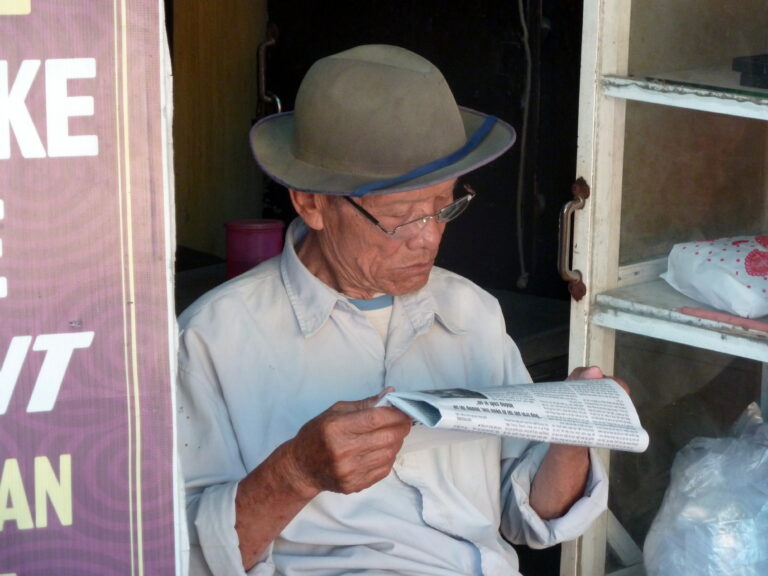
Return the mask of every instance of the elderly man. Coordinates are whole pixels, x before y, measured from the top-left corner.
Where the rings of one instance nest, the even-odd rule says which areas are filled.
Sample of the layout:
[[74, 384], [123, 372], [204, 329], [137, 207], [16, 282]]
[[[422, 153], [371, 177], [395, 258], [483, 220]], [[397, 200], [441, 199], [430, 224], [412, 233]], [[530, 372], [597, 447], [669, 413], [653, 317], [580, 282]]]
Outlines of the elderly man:
[[[301, 83], [294, 112], [268, 117], [252, 128], [250, 144], [263, 171], [287, 187], [299, 217], [289, 228], [283, 253], [207, 294], [182, 314], [178, 401], [180, 446], [186, 489], [193, 573], [315, 575], [394, 573], [437, 576], [518, 574], [518, 561], [510, 541], [541, 547], [578, 536], [606, 507], [607, 481], [596, 457], [587, 449], [486, 436], [429, 442], [429, 431], [412, 427], [410, 419], [395, 408], [375, 406], [385, 391], [511, 385], [530, 381], [517, 349], [507, 334], [498, 302], [467, 279], [433, 266], [445, 225], [464, 211], [476, 192], [457, 184], [457, 177], [496, 158], [514, 143], [514, 129], [500, 120], [457, 106], [441, 73], [425, 59], [395, 46], [363, 46], [317, 61]], [[599, 368], [575, 370], [579, 378], [602, 377]]]

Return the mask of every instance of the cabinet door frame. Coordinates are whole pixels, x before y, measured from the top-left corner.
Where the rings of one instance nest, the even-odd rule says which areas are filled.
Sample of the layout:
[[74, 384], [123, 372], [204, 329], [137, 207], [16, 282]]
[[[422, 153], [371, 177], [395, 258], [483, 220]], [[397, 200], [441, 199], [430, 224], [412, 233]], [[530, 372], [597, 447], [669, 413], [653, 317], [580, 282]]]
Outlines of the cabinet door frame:
[[[629, 27], [631, 0], [584, 0], [584, 8], [576, 176], [584, 177], [592, 190], [584, 208], [575, 214], [573, 242], [573, 268], [581, 271], [587, 290], [586, 296], [579, 301], [572, 301], [570, 321], [569, 370], [578, 366], [599, 365], [608, 375], [613, 371], [615, 334], [613, 330], [591, 325], [589, 318], [596, 294], [616, 286], [618, 281], [620, 220], [624, 129], [626, 104], [624, 100], [606, 97], [601, 90], [601, 77], [606, 74], [626, 75], [628, 65]], [[560, 570], [561, 576], [597, 575], [605, 572], [608, 514], [603, 514], [579, 540], [563, 544]], [[605, 465], [609, 465], [609, 451], [599, 451]]]

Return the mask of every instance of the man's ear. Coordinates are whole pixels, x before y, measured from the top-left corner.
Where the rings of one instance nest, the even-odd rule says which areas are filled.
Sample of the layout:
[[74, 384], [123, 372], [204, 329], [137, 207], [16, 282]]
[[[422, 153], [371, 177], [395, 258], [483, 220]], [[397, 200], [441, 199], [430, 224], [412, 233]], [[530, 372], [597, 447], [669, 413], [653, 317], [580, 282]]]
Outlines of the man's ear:
[[320, 194], [297, 191], [289, 188], [290, 199], [297, 213], [307, 225], [310, 228], [314, 230], [321, 230], [324, 226], [324, 215], [328, 200], [324, 195]]

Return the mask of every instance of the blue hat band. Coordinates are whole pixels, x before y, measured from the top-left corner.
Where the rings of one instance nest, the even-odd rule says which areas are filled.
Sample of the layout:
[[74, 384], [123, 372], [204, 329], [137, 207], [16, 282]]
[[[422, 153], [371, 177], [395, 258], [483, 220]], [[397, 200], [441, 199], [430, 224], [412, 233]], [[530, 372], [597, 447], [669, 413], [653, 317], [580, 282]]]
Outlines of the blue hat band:
[[368, 183], [353, 189], [351, 196], [360, 197], [368, 193], [406, 182], [437, 171], [457, 162], [476, 149], [491, 130], [497, 119], [495, 116], [487, 116], [483, 122], [462, 147], [449, 155], [423, 165], [401, 175], [388, 179]]

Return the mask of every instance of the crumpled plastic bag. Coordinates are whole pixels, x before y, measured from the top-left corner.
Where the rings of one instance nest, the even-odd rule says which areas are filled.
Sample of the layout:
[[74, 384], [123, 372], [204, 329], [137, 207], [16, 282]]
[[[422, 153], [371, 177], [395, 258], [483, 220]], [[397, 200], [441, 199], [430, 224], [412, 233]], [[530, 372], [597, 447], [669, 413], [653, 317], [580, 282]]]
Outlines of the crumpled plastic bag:
[[696, 438], [677, 453], [671, 471], [671, 479], [663, 501], [646, 538], [643, 550], [646, 576], [768, 576], [768, 424], [763, 423], [758, 405], [752, 403], [734, 427], [733, 436], [721, 438]]
[[669, 254], [667, 271], [660, 276], [678, 291], [695, 300], [731, 314], [747, 318], [756, 318], [768, 315], [768, 236], [741, 236], [676, 244]]

